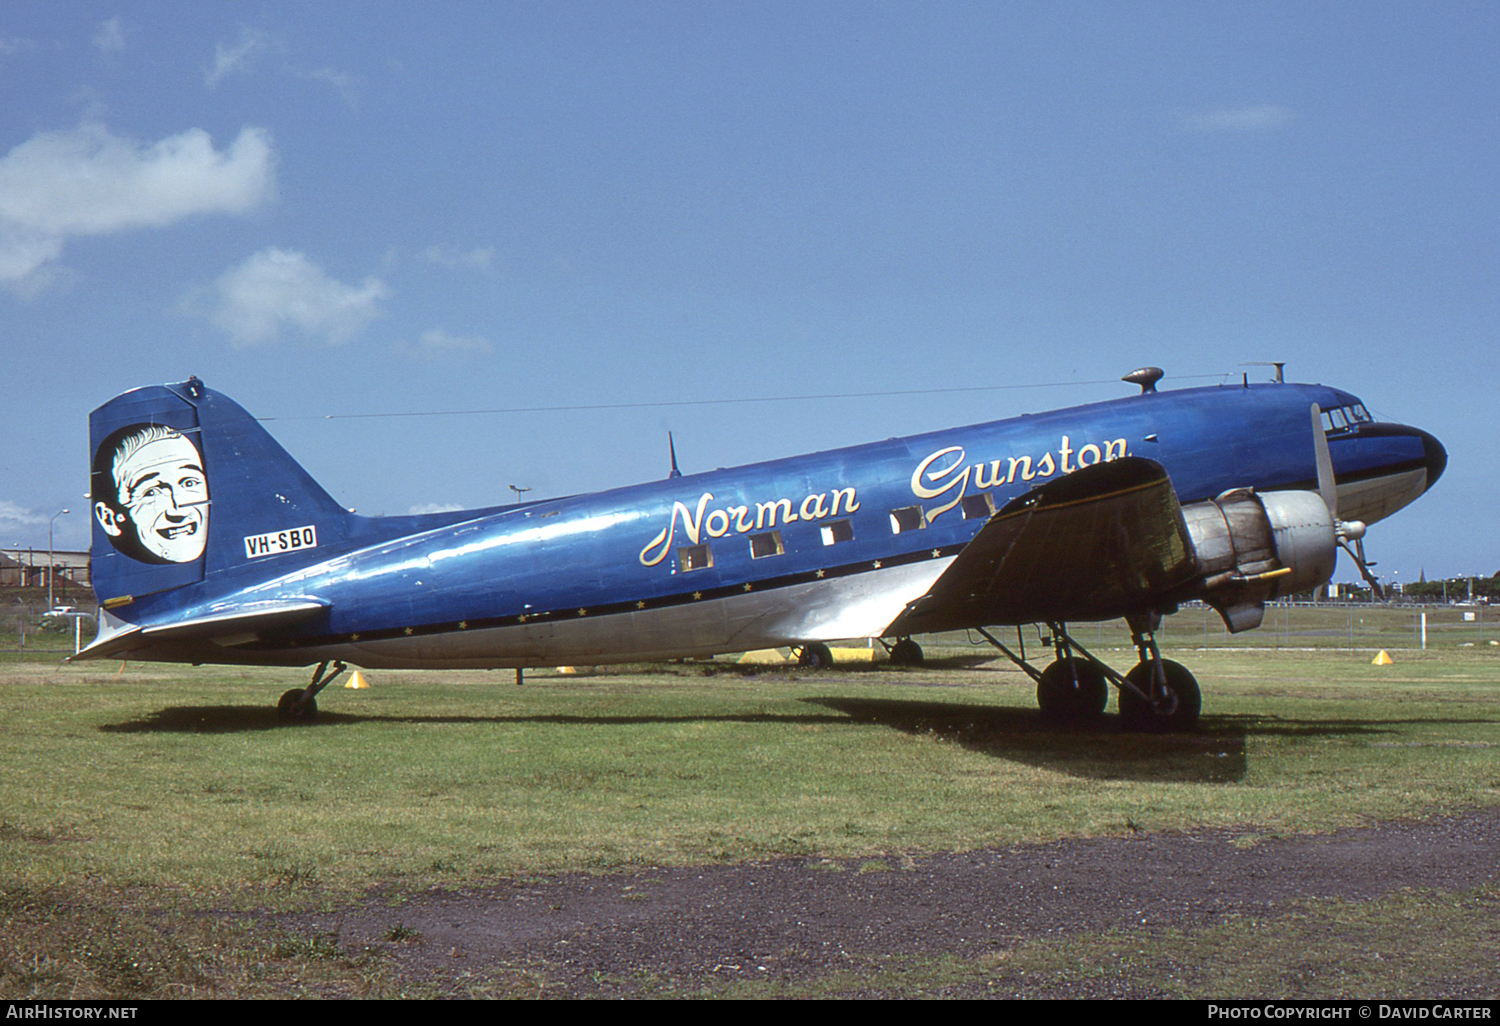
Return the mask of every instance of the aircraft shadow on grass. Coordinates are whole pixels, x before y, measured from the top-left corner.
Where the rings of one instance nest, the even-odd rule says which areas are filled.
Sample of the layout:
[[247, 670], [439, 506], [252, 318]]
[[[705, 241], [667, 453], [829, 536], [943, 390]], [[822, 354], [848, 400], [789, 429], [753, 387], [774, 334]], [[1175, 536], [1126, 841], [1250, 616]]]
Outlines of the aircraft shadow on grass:
[[346, 714], [320, 711], [314, 724], [294, 724], [279, 720], [276, 709], [253, 706], [189, 706], [166, 708], [138, 719], [99, 727], [100, 731], [114, 733], [238, 733], [275, 730], [298, 731], [368, 723], [411, 724], [544, 724], [600, 727], [647, 724], [702, 723], [714, 722], [848, 725], [847, 716], [828, 713], [793, 715], [762, 713], [670, 716], [652, 715], [613, 715], [603, 716], [548, 714], [514, 716], [432, 715], [413, 716]]
[[931, 736], [993, 758], [1007, 759], [1088, 779], [1164, 782], [1230, 783], [1243, 779], [1247, 769], [1246, 739], [1253, 737], [1376, 737], [1394, 734], [1399, 726], [1486, 723], [1486, 719], [1405, 719], [1397, 720], [1297, 719], [1249, 715], [1205, 715], [1195, 733], [1145, 734], [1124, 728], [1113, 714], [1082, 722], [1058, 722], [1030, 709], [970, 704], [837, 696], [804, 699], [829, 712], [803, 714], [749, 713], [718, 715], [551, 715], [489, 716], [459, 715], [383, 716], [322, 712], [314, 725], [289, 724], [278, 719], [274, 708], [262, 706], [172, 706], [133, 720], [99, 727], [108, 733], [239, 733], [276, 730], [304, 731], [368, 723], [423, 724], [561, 725], [597, 728], [649, 724], [702, 723], [775, 723], [831, 726], [878, 724], [915, 736]]
[[1060, 723], [1030, 709], [905, 700], [828, 697], [807, 700], [842, 713], [857, 722], [880, 724], [913, 735], [933, 735], [980, 753], [1090, 779], [1224, 783], [1242, 780], [1247, 770], [1246, 739], [1253, 737], [1376, 737], [1396, 733], [1396, 727], [1440, 723], [1487, 723], [1487, 719], [1404, 719], [1400, 720], [1296, 719], [1250, 715], [1204, 715], [1196, 732], [1147, 735], [1127, 728], [1112, 714], [1089, 721]]

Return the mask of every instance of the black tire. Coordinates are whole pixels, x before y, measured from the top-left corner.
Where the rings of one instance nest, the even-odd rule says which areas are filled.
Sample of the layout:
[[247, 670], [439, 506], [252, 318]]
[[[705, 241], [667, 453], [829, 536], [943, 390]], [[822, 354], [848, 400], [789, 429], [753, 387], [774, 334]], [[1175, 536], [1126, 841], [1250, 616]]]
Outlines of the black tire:
[[[1194, 676], [1182, 664], [1169, 660], [1161, 660], [1168, 692], [1167, 700], [1161, 707], [1155, 707], [1128, 689], [1120, 688], [1119, 709], [1121, 719], [1130, 730], [1170, 733], [1188, 732], [1196, 729], [1201, 709], [1201, 692]], [[1151, 693], [1151, 664], [1143, 661], [1126, 674], [1126, 680], [1147, 694]]]
[[920, 646], [910, 638], [904, 638], [897, 641], [895, 645], [890, 649], [889, 659], [892, 664], [897, 666], [916, 667], [922, 666], [924, 661], [924, 655]]
[[833, 659], [831, 651], [827, 645], [822, 643], [809, 643], [802, 646], [798, 658], [798, 662], [800, 666], [813, 669], [825, 669], [833, 666]]
[[1106, 677], [1097, 665], [1081, 657], [1071, 660], [1063, 659], [1056, 660], [1043, 671], [1037, 686], [1037, 699], [1039, 707], [1044, 716], [1061, 720], [1081, 720], [1099, 716], [1107, 705], [1109, 691]]
[[299, 688], [286, 691], [278, 701], [277, 714], [279, 720], [288, 723], [309, 723], [316, 719], [317, 707], [315, 698], [302, 701], [305, 691]]

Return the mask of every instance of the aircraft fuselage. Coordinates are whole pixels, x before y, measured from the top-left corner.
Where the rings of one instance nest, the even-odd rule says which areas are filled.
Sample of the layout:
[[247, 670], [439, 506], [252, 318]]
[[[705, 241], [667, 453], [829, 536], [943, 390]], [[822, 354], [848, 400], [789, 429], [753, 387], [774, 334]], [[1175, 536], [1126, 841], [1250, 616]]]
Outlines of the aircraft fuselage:
[[922, 595], [997, 509], [1027, 490], [1081, 468], [1129, 455], [1161, 462], [1183, 504], [1243, 486], [1268, 491], [1317, 487], [1308, 407], [1349, 411], [1327, 434], [1344, 518], [1375, 522], [1416, 498], [1441, 475], [1446, 456], [1434, 438], [1416, 429], [1370, 421], [1355, 396], [1320, 385], [1268, 384], [1160, 392], [577, 496], [421, 518], [354, 518], [342, 535], [311, 523], [252, 524], [221, 545], [200, 586], [139, 597], [127, 609], [131, 624], [210, 616], [249, 604], [314, 600], [327, 608], [317, 619], [238, 637], [156, 642], [131, 658], [280, 665], [340, 660], [368, 667], [524, 667], [672, 658], [848, 638], [879, 637], [908, 604]]

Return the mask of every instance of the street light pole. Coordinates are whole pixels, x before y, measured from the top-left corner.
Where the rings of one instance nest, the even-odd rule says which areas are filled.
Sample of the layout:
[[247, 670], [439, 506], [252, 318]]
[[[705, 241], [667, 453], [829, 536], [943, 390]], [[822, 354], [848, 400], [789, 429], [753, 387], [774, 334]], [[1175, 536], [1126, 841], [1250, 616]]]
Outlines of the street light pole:
[[54, 607], [53, 594], [53, 581], [55, 565], [55, 558], [53, 552], [53, 525], [56, 517], [70, 513], [69, 509], [65, 508], [52, 516], [49, 520], [49, 563], [47, 572], [48, 576], [48, 606], [49, 610]]

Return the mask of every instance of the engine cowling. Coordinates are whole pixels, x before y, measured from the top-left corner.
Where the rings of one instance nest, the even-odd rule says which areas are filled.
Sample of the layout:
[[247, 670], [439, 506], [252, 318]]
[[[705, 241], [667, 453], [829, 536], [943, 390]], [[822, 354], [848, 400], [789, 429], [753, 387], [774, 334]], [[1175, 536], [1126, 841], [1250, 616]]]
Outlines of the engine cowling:
[[1329, 581], [1336, 563], [1336, 522], [1323, 500], [1316, 492], [1290, 491], [1258, 493], [1250, 489], [1235, 489], [1210, 500], [1181, 507], [1201, 575], [1200, 596], [1220, 613], [1230, 632], [1237, 632], [1257, 627], [1263, 619], [1265, 601], [1271, 598], [1307, 591]]

